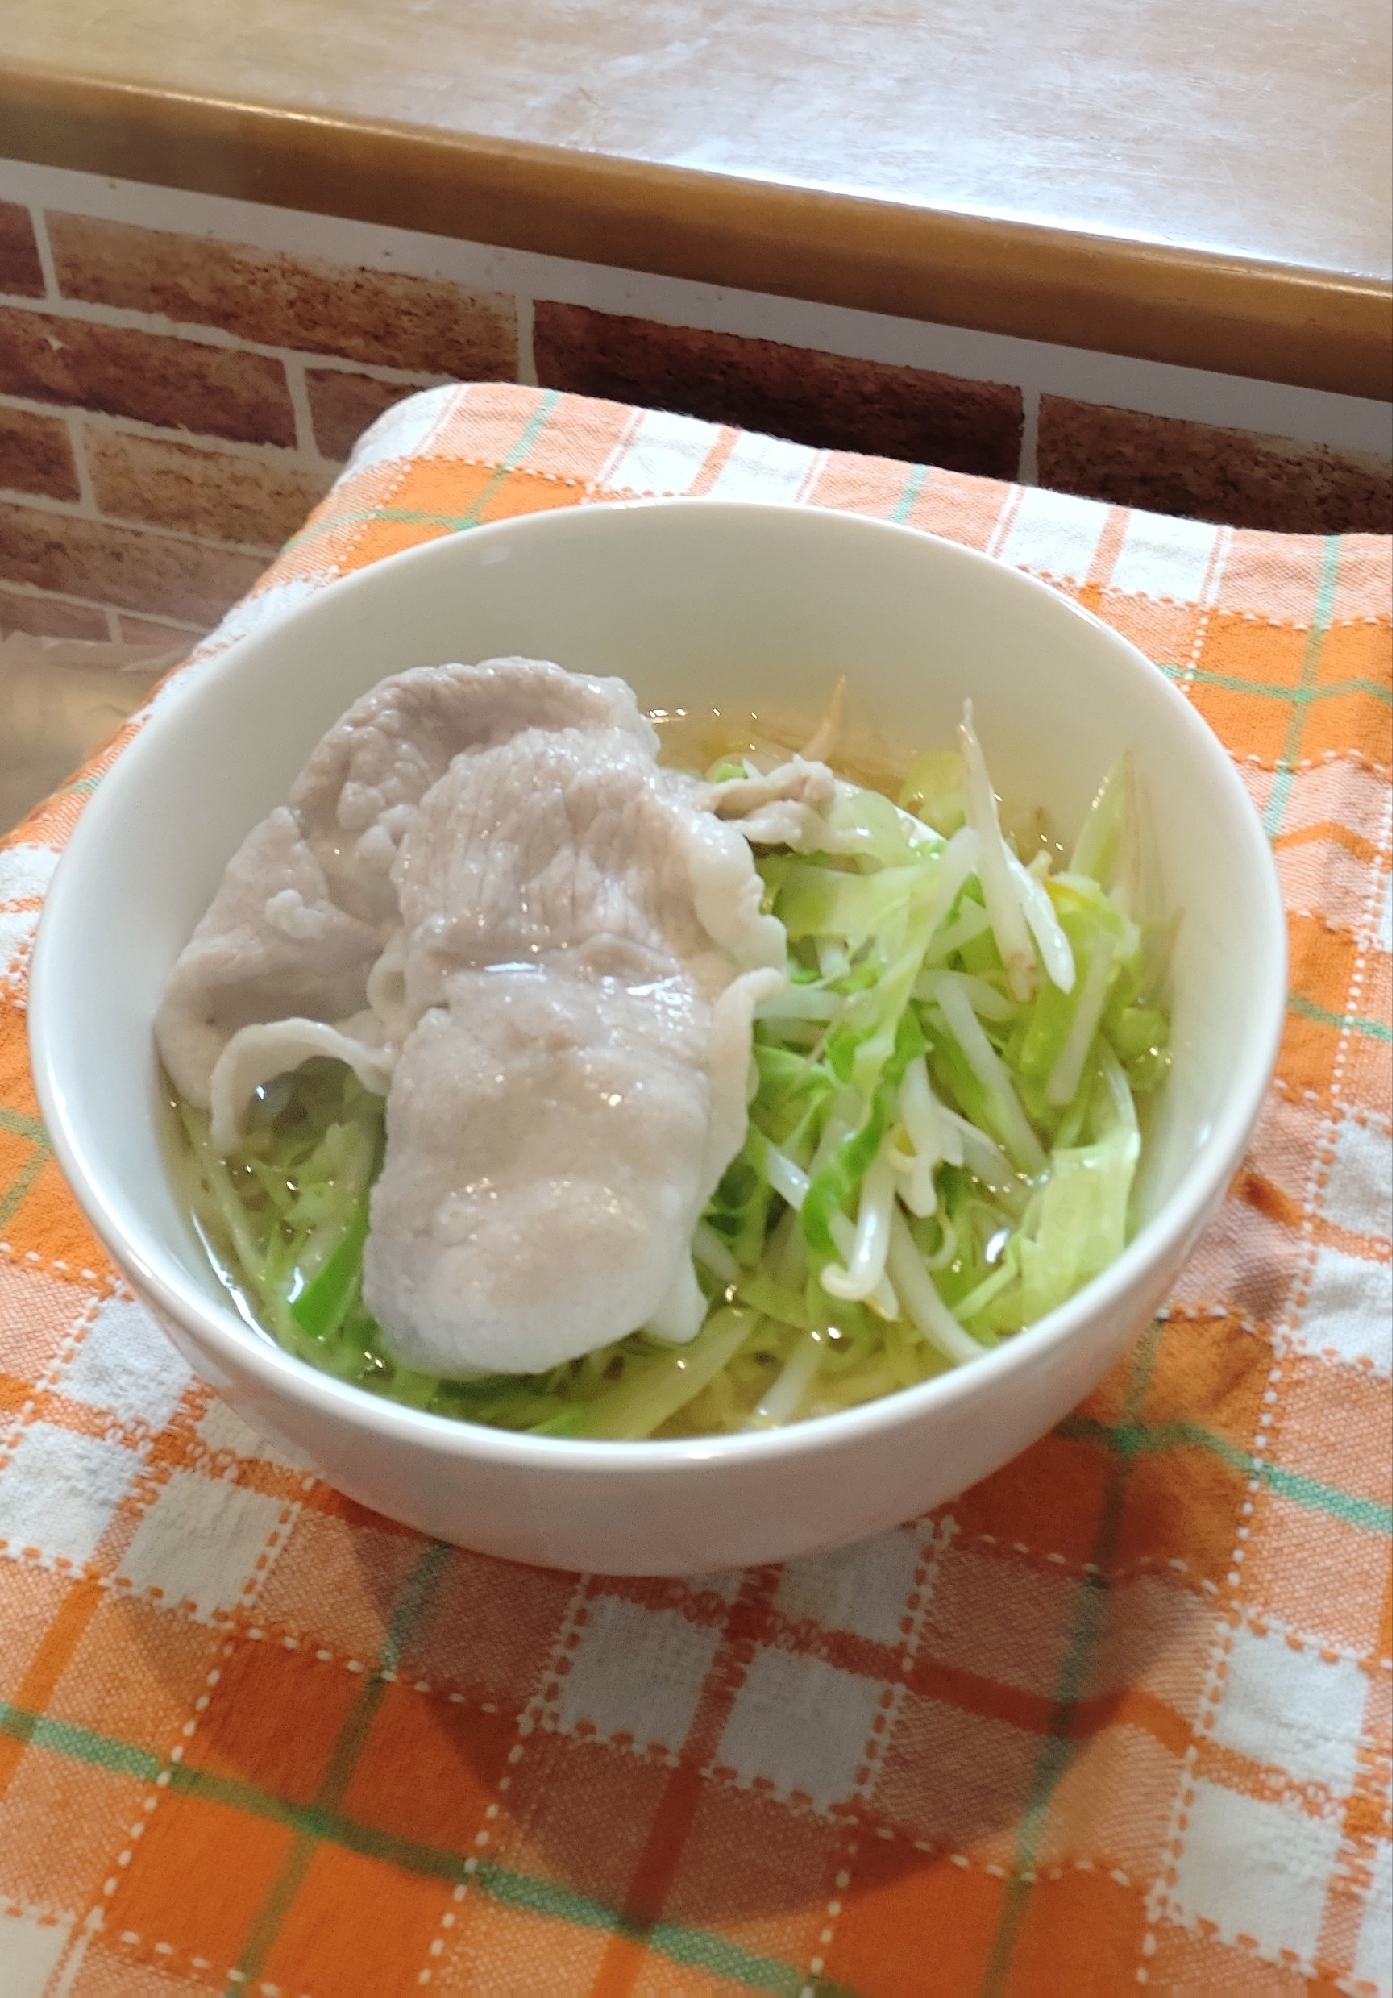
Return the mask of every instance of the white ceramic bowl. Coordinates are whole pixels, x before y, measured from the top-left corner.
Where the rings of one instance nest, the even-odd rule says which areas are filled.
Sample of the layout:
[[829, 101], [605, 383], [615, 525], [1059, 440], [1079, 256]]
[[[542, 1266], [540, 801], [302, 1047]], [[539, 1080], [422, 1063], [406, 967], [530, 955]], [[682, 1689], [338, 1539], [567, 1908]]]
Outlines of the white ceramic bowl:
[[[1161, 1303], [1241, 1158], [1274, 1062], [1285, 996], [1285, 931], [1272, 863], [1256, 817], [1224, 750], [1164, 675], [1110, 629], [1022, 573], [912, 531], [827, 512], [691, 501], [570, 510], [495, 525], [430, 543], [341, 581], [272, 628], [239, 641], [184, 693], [174, 688], [95, 794], [59, 867], [40, 928], [31, 989], [31, 1045], [40, 1101], [61, 1165], [98, 1233], [191, 1364], [266, 1438], [304, 1451], [330, 1482], [369, 1507], [464, 1546], [528, 1562], [617, 1573], [674, 1574], [775, 1560], [849, 1541], [911, 1517], [990, 1473], [1062, 1417], [1127, 1348]], [[1142, 1228], [1120, 1260], [1061, 1310], [966, 1368], [863, 1407], [779, 1431], [657, 1444], [530, 1439], [396, 1407], [309, 1369], [243, 1324], [210, 1272], [173, 1194], [160, 1144], [151, 1023], [164, 980], [245, 831], [283, 796], [311, 745], [352, 700], [383, 675], [417, 665], [506, 653], [555, 658], [572, 669], [624, 675], [647, 707], [819, 706], [838, 673], [848, 674], [858, 703], [903, 750], [949, 742], [966, 694], [1004, 796], [1045, 806], [1068, 837], [1117, 754], [1134, 751], [1156, 808], [1170, 905], [1184, 911], [1174, 968], [1174, 1063], [1141, 1181]]]

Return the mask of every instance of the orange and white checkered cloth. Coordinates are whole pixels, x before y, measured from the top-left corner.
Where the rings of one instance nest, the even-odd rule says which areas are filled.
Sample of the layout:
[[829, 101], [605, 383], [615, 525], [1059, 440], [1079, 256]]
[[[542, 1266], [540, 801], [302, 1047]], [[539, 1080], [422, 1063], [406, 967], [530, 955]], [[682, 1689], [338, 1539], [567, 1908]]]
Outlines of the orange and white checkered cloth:
[[98, 1248], [51, 1161], [26, 1069], [25, 953], [55, 856], [117, 746], [21, 826], [0, 857], [0, 1984], [4, 1998], [144, 1998], [243, 1991], [273, 1998], [390, 1998], [427, 1989], [538, 1998], [761, 1992], [895, 1998], [1079, 1998], [1082, 1993], [1374, 1994], [1390, 1988], [1390, 544], [1237, 532], [880, 460], [824, 453], [687, 419], [514, 387], [472, 385], [414, 397], [378, 423], [328, 500], [187, 669], [348, 571], [416, 542], [505, 516], [641, 493], [703, 493], [844, 508], [929, 529], [1045, 576], [1143, 647], [1229, 746], [1276, 846], [1291, 921], [1292, 995], [1279, 1072], [1248, 1162], [1165, 1314], [1089, 1401], [1013, 1465], [929, 1516], [838, 1554], [682, 1584], [527, 1571], [433, 1543], [359, 1509], [255, 1439], [181, 1364]]

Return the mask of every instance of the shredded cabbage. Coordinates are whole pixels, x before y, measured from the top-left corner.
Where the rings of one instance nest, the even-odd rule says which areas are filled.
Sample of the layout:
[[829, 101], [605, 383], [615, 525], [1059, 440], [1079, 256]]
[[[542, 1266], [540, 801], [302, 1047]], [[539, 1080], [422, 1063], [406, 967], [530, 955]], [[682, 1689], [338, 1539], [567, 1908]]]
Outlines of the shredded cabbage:
[[[241, 1149], [224, 1158], [212, 1147], [207, 1116], [172, 1096], [189, 1205], [212, 1260], [245, 1315], [304, 1361], [371, 1391], [444, 1415], [542, 1435], [626, 1439], [759, 1429], [850, 1407], [965, 1363], [1067, 1300], [1123, 1249], [1142, 1136], [1137, 1105], [1162, 1084], [1169, 1064], [1165, 971], [1171, 935], [1135, 772], [1125, 757], [1103, 783], [1065, 869], [1044, 846], [1025, 863], [1004, 831], [968, 709], [957, 750], [916, 757], [899, 801], [843, 784], [828, 819], [826, 853], [762, 852], [764, 909], [786, 928], [788, 984], [757, 1011], [748, 1135], [697, 1227], [692, 1251], [708, 1314], [695, 1339], [676, 1347], [643, 1330], [542, 1375], [445, 1379], [416, 1374], [394, 1362], [360, 1296], [370, 1190], [383, 1158], [383, 1104], [340, 1062], [319, 1058], [259, 1090]], [[736, 755], [713, 767], [713, 782], [747, 774]]]

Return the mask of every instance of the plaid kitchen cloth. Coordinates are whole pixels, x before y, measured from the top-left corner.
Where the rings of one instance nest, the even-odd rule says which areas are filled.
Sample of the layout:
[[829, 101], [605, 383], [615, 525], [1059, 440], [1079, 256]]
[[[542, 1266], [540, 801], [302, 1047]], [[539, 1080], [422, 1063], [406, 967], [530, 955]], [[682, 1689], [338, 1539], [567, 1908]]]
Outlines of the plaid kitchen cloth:
[[177, 1359], [87, 1230], [49, 1154], [26, 1068], [24, 963], [47, 879], [88, 794], [139, 721], [0, 849], [0, 1994], [117, 1998], [247, 1992], [271, 1998], [390, 1998], [419, 1991], [666, 1998], [747, 1991], [889, 1998], [1080, 1998], [1080, 1994], [1376, 1994], [1390, 1989], [1390, 545], [1379, 537], [1299, 538], [1240, 532], [887, 461], [822, 452], [681, 417], [505, 385], [437, 389], [397, 406], [368, 434], [334, 492], [183, 673], [343, 574], [406, 546], [510, 515], [658, 492], [782, 500], [860, 512], [936, 532], [1045, 577], [1146, 650], [1226, 743], [1275, 844], [1291, 927], [1292, 990], [1279, 1072], [1247, 1162], [1167, 1309], [1127, 1361], [1070, 1418], [1002, 1472], [927, 1517], [837, 1554], [686, 1582], [618, 1580], [522, 1569], [431, 1542], [359, 1509], [257, 1439]]

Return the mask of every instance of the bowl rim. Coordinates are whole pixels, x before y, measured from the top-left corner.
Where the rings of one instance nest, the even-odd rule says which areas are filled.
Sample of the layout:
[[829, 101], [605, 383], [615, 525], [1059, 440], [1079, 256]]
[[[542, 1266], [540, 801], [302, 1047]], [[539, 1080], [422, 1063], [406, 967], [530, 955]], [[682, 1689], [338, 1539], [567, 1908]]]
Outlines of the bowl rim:
[[162, 736], [184, 702], [156, 703], [92, 796], [59, 858], [42, 910], [29, 971], [28, 1024], [31, 1064], [41, 1112], [58, 1164], [84, 1213], [121, 1271], [211, 1359], [268, 1396], [308, 1405], [310, 1413], [438, 1454], [547, 1475], [582, 1472], [679, 1475], [697, 1464], [754, 1464], [838, 1449], [912, 1424], [931, 1412], [953, 1410], [1036, 1368], [1098, 1316], [1117, 1310], [1144, 1272], [1202, 1226], [1239, 1163], [1264, 1101], [1282, 1033], [1287, 991], [1286, 923], [1275, 864], [1260, 822], [1226, 749], [1195, 709], [1144, 653], [1104, 620], [1028, 571], [921, 529], [826, 507], [662, 495], [521, 515], [418, 543], [326, 583], [274, 621], [233, 640], [201, 669], [199, 691], [234, 677], [247, 653], [316, 613], [325, 600], [371, 590], [383, 571], [431, 565], [459, 543], [597, 530], [608, 516], [651, 512], [770, 517], [935, 547], [938, 558], [992, 574], [996, 585], [1028, 594], [1100, 632], [1128, 671], [1142, 670], [1173, 713], [1208, 779], [1229, 794], [1247, 850], [1245, 857], [1260, 903], [1260, 937], [1273, 968], [1250, 1032], [1247, 1056], [1215, 1117], [1201, 1156], [1114, 1262], [1057, 1309], [970, 1363], [859, 1405], [766, 1430], [686, 1438], [633, 1440], [539, 1437], [411, 1408], [315, 1369], [245, 1322], [231, 1301], [217, 1305], [185, 1278], [181, 1259], [155, 1242], [133, 1241], [90, 1163], [67, 1090], [47, 997], [89, 851], [100, 846], [105, 821], [160, 754]]

